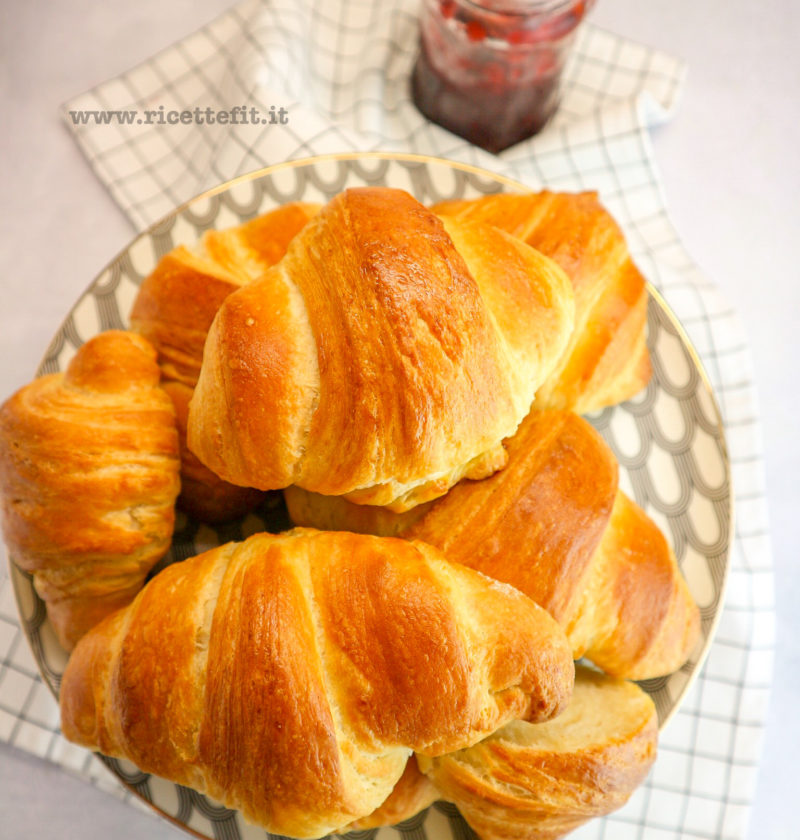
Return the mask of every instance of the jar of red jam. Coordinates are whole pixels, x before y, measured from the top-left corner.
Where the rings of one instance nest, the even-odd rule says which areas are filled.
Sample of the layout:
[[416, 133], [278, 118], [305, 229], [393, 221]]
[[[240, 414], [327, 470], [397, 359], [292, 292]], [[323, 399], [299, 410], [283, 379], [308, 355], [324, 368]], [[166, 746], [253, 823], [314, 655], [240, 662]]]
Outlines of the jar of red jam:
[[425, 116], [447, 129], [492, 152], [498, 152], [538, 132], [556, 110], [563, 67], [578, 26], [595, 0], [422, 0], [420, 27], [420, 53], [412, 74], [412, 92], [415, 104]]

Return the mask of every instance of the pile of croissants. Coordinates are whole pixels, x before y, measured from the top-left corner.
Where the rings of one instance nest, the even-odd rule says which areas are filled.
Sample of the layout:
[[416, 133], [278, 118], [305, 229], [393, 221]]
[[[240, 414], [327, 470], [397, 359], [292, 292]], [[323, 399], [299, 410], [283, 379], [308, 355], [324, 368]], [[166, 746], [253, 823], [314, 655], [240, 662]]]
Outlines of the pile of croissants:
[[[452, 801], [482, 840], [555, 838], [622, 805], [646, 775], [656, 755], [658, 724], [652, 699], [633, 681], [667, 675], [687, 661], [699, 639], [699, 613], [671, 549], [653, 520], [618, 488], [618, 464], [609, 448], [580, 414], [631, 398], [647, 384], [646, 289], [617, 225], [592, 193], [502, 194], [426, 207], [401, 189], [364, 187], [343, 191], [324, 206], [295, 202], [168, 252], [143, 282], [130, 315], [130, 331], [104, 331], [79, 348], [65, 372], [39, 377], [0, 408], [0, 486], [3, 530], [12, 560], [31, 575], [60, 642], [71, 654], [59, 691], [63, 734], [71, 740], [212, 796], [270, 832], [299, 838], [398, 823], [440, 799]], [[281, 490], [294, 530], [228, 543], [149, 575], [171, 545], [176, 506], [198, 521], [217, 523], [243, 516]]]

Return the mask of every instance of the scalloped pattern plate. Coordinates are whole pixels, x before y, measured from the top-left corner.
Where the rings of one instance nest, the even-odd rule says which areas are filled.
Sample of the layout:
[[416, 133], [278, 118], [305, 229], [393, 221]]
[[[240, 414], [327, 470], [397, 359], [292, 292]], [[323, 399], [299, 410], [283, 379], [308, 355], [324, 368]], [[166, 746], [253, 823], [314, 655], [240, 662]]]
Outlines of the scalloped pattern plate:
[[[732, 491], [723, 430], [714, 396], [697, 356], [680, 325], [659, 295], [652, 288], [648, 316], [649, 344], [654, 370], [652, 381], [637, 398], [588, 417], [616, 453], [621, 466], [620, 485], [646, 509], [670, 539], [702, 614], [702, 638], [688, 663], [674, 675], [641, 683], [654, 699], [662, 725], [677, 708], [707, 652], [721, 612], [732, 532]], [[79, 346], [101, 330], [128, 327], [128, 316], [141, 281], [152, 271], [160, 257], [178, 244], [195, 240], [207, 228], [234, 225], [290, 200], [325, 202], [344, 188], [361, 185], [386, 185], [406, 189], [424, 203], [526, 189], [521, 185], [479, 169], [441, 160], [410, 155], [361, 154], [321, 157], [275, 166], [232, 181], [194, 199], [137, 237], [93, 282], [71, 310], [47, 352], [37, 374], [62, 370]], [[241, 815], [196, 792], [140, 771], [126, 760], [102, 759], [124, 785], [172, 822], [199, 837], [232, 840], [264, 839], [265, 831], [246, 824]], [[272, 493], [260, 510], [237, 522], [215, 529], [179, 516], [171, 550], [158, 568], [230, 540], [238, 540], [261, 530], [280, 531], [290, 526], [280, 495]], [[22, 624], [45, 682], [57, 696], [67, 656], [59, 645], [29, 576], [10, 565]], [[379, 834], [385, 840], [398, 831], [406, 840], [466, 840], [473, 835], [451, 804], [440, 803], [394, 828], [354, 832], [351, 837], [365, 840]]]

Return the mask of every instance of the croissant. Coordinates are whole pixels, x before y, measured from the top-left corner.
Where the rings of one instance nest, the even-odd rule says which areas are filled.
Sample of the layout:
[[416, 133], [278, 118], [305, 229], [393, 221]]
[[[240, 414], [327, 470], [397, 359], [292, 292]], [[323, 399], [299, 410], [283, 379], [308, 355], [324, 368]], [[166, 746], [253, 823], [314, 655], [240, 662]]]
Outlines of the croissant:
[[633, 396], [648, 383], [651, 370], [646, 342], [647, 292], [644, 279], [631, 260], [623, 234], [611, 215], [602, 206], [595, 192], [573, 194], [545, 191], [533, 194], [500, 194], [472, 200], [446, 202], [433, 206], [436, 213], [489, 223], [515, 235], [558, 263], [570, 278], [575, 291], [575, 329], [567, 349], [556, 368], [537, 392], [535, 407], [539, 409], [571, 409], [581, 414], [621, 402]]
[[413, 754], [408, 760], [402, 775], [385, 801], [377, 809], [367, 816], [355, 821], [345, 828], [349, 831], [392, 826], [414, 816], [440, 798], [440, 793], [431, 780], [419, 770], [417, 759]]
[[634, 683], [617, 680], [578, 666], [572, 700], [564, 713], [554, 720], [536, 725], [516, 720], [473, 747], [436, 758], [420, 757], [419, 761], [444, 798], [453, 802], [481, 840], [556, 840], [593, 817], [605, 815], [621, 807], [646, 776], [656, 757], [658, 729], [656, 711], [651, 698]]
[[569, 280], [557, 265], [509, 234], [478, 223], [439, 218], [402, 190], [361, 187], [340, 193], [292, 239], [284, 258], [259, 280], [226, 297], [210, 330], [198, 383], [189, 410], [188, 445], [205, 465], [229, 482], [269, 490], [296, 484], [316, 492], [345, 495], [359, 504], [383, 504], [402, 511], [442, 494], [461, 477], [483, 478], [504, 465], [503, 437], [512, 434], [529, 409], [536, 390], [561, 357], [573, 325], [573, 296]]
[[46, 604], [48, 615], [62, 644], [68, 651], [83, 634], [106, 615], [130, 602], [143, 584], [147, 573], [169, 548], [174, 524], [174, 502], [179, 490], [178, 443], [172, 404], [160, 388], [156, 353], [146, 340], [131, 332], [111, 331], [98, 335], [80, 348], [65, 372], [42, 376], [20, 390], [0, 407], [0, 488], [3, 530], [10, 554], [19, 567], [33, 574], [35, 588]]
[[435, 544], [450, 559], [515, 586], [547, 610], [566, 631], [576, 659], [584, 655], [610, 674], [631, 679], [643, 679], [670, 674], [685, 662], [697, 641], [700, 627], [699, 612], [673, 554], [660, 530], [634, 502], [617, 489], [618, 466], [612, 452], [587, 422], [571, 412], [532, 412], [523, 422], [515, 436], [506, 441], [509, 462], [503, 470], [482, 481], [463, 481], [443, 498], [400, 515], [384, 510], [353, 505], [341, 498], [321, 496], [293, 487], [284, 491], [291, 520], [297, 525], [399, 535]]
[[142, 283], [131, 312], [131, 327], [147, 338], [158, 350], [165, 389], [175, 405], [181, 450], [181, 491], [178, 506], [196, 519], [212, 522], [225, 521], [244, 514], [261, 501], [263, 493], [248, 487], [238, 487], [222, 480], [203, 465], [186, 446], [188, 408], [201, 366], [203, 349], [208, 330], [223, 300], [242, 285], [260, 276], [283, 256], [290, 241], [318, 209], [318, 205], [294, 202], [287, 204], [236, 227], [207, 231], [194, 247], [179, 246], [162, 257], [155, 269]]
[[201, 790], [270, 831], [299, 838], [322, 836], [369, 814], [388, 798], [412, 751], [437, 756], [475, 743], [511, 719], [546, 720], [568, 703], [574, 677], [571, 653], [561, 630], [547, 614], [519, 592], [445, 560], [437, 550], [419, 542], [299, 529], [281, 535], [257, 534], [241, 544], [230, 543], [165, 569], [151, 580], [131, 606], [116, 613], [82, 639], [72, 655], [61, 685], [62, 731], [68, 739], [109, 755], [128, 758], [143, 770]]

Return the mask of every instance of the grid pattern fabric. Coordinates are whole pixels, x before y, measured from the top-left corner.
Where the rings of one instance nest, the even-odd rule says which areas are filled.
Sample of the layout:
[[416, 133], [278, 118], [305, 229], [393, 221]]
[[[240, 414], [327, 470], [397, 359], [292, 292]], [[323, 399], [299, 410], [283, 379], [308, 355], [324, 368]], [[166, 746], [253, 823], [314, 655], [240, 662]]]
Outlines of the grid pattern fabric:
[[[620, 812], [588, 824], [572, 835], [581, 840], [744, 838], [753, 795], [773, 662], [774, 634], [773, 582], [758, 414], [750, 350], [737, 315], [691, 261], [670, 222], [650, 142], [649, 128], [674, 114], [685, 79], [685, 67], [671, 57], [587, 25], [582, 29], [567, 67], [561, 108], [544, 132], [495, 158], [423, 119], [409, 100], [408, 79], [417, 49], [417, 18], [414, 0], [243, 0], [209, 25], [120, 76], [66, 103], [63, 116], [95, 171], [138, 229], [148, 225], [207, 187], [269, 164], [326, 153], [360, 150], [407, 151], [440, 156], [485, 167], [536, 188], [595, 189], [624, 228], [637, 265], [666, 298], [694, 343], [715, 391], [725, 424], [735, 496], [736, 526], [725, 606], [708, 660], [679, 709], [661, 735], [658, 759], [646, 782]], [[59, 736], [57, 706], [39, 677], [18, 623], [10, 583], [0, 569], [0, 739], [55, 762], [131, 800], [98, 760]], [[218, 125], [75, 124], [74, 112], [160, 109], [167, 110], [254, 108], [267, 115], [271, 106], [286, 108], [288, 124]]]

